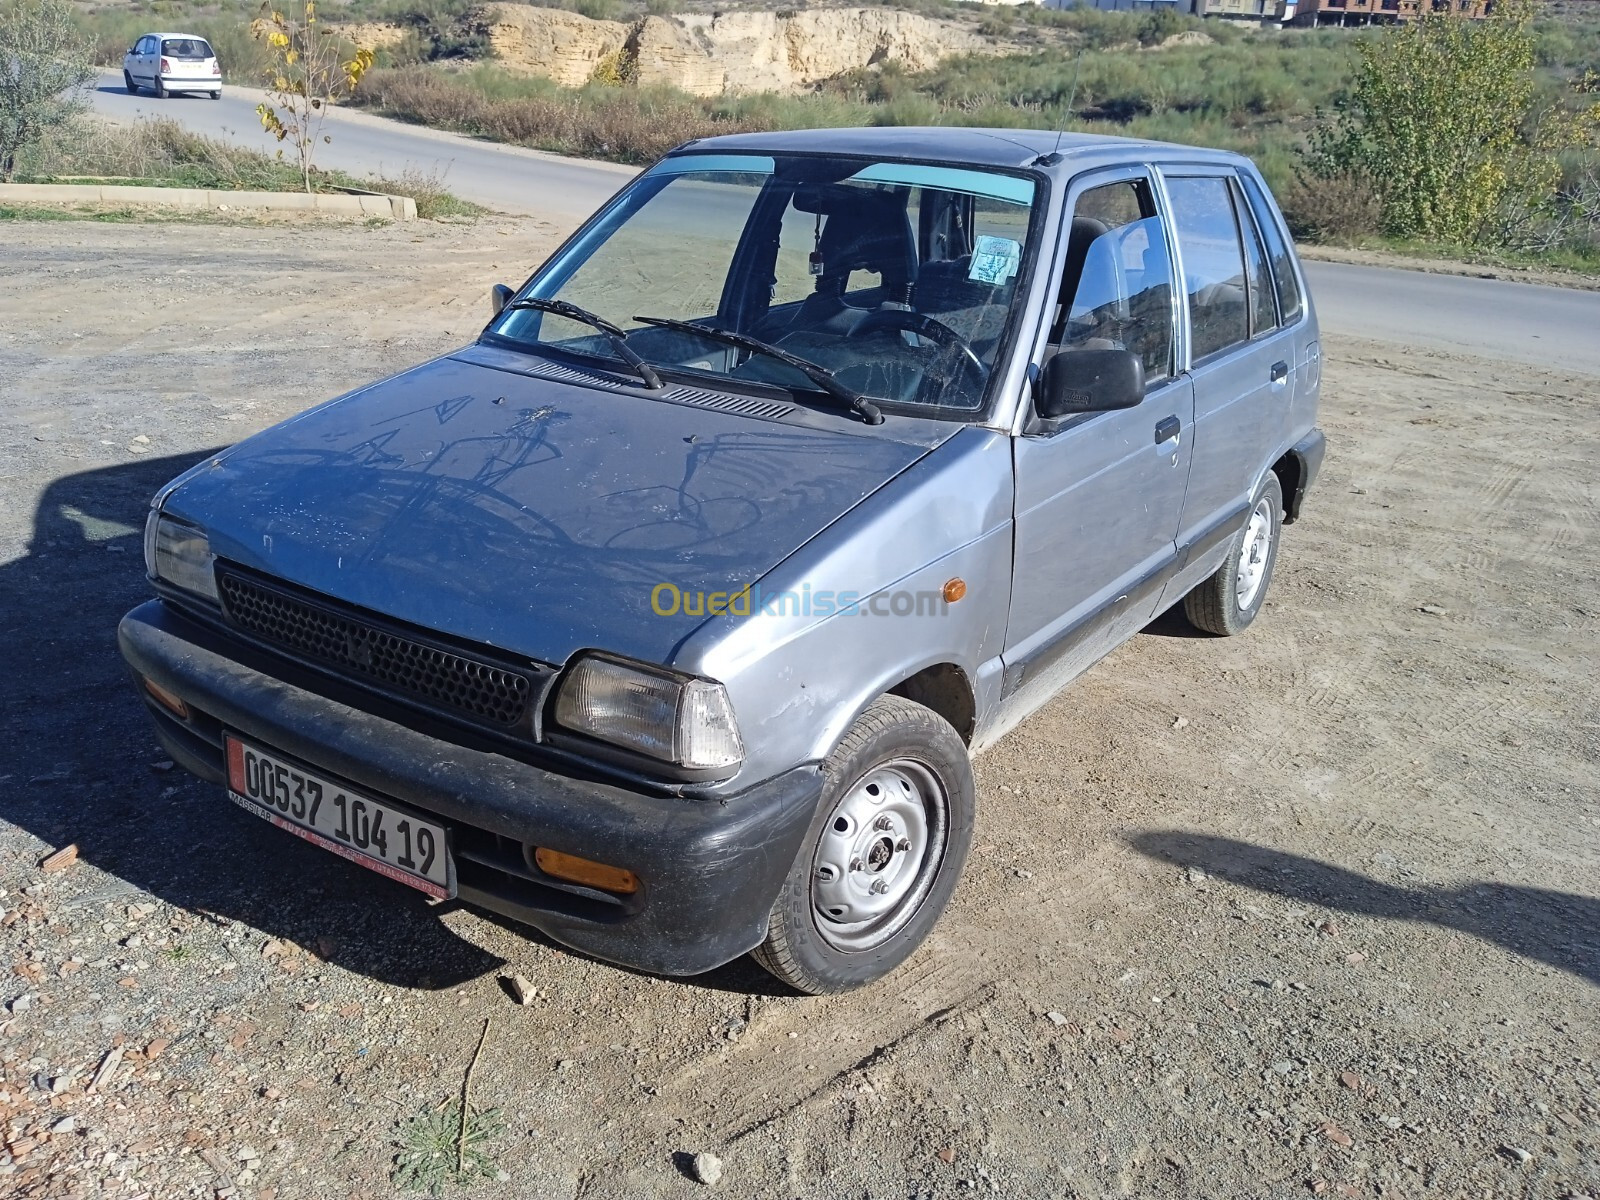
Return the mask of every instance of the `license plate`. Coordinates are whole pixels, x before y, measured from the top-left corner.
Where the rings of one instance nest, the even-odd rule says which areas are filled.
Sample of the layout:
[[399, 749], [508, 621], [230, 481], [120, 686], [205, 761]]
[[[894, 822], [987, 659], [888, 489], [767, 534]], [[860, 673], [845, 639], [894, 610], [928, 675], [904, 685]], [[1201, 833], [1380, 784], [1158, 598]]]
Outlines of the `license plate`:
[[370, 869], [442, 900], [453, 893], [451, 863], [445, 828], [344, 785], [230, 735], [225, 735], [229, 799], [285, 830]]

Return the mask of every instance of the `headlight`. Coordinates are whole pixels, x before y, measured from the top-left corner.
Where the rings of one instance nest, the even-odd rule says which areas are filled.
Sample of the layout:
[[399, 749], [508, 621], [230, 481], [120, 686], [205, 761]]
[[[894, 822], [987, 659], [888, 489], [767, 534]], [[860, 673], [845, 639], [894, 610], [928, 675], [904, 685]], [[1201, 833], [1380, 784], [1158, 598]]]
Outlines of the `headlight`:
[[146, 526], [145, 539], [145, 556], [147, 573], [152, 577], [171, 586], [204, 598], [214, 603], [218, 602], [212, 555], [207, 537], [202, 531], [162, 514], [159, 510], [152, 510]]
[[581, 658], [561, 686], [554, 713], [560, 726], [661, 760], [696, 769], [727, 768], [742, 762], [743, 748], [727, 694], [722, 684], [679, 676], [598, 657]]

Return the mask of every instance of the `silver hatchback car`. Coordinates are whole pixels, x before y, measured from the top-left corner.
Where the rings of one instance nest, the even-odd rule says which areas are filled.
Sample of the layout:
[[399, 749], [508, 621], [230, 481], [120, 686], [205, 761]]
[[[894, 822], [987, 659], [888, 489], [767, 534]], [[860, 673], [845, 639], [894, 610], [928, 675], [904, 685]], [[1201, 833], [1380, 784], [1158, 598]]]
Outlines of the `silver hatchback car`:
[[124, 60], [123, 75], [128, 94], [137, 94], [141, 87], [150, 91], [158, 98], [185, 92], [204, 92], [214, 99], [221, 99], [222, 75], [220, 64], [209, 41], [199, 35], [179, 33], [152, 33], [141, 37], [129, 50]]
[[517, 918], [582, 951], [651, 971], [691, 975], [747, 953], [801, 992], [841, 991], [883, 976], [914, 951], [948, 903], [973, 841], [975, 755], [1169, 607], [1212, 635], [1239, 634], [1262, 612], [1285, 526], [1296, 519], [1322, 459], [1318, 325], [1286, 228], [1255, 167], [1236, 154], [1056, 133], [901, 128], [738, 135], [682, 145], [620, 192], [519, 288], [495, 288], [492, 320], [472, 345], [311, 410], [204, 461], [156, 495], [146, 532], [146, 568], [158, 596], [123, 619], [119, 640], [168, 752], [251, 814], [433, 897], [456, 897]]

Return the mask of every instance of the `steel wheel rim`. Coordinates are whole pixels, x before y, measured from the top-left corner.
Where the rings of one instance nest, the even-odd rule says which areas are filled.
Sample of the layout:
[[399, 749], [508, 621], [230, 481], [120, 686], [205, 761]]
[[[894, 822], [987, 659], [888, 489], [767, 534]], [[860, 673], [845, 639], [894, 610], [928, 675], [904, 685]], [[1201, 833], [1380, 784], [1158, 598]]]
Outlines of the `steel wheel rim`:
[[1272, 543], [1272, 515], [1270, 498], [1262, 497], [1251, 514], [1240, 553], [1236, 575], [1236, 602], [1241, 611], [1248, 611], [1255, 602], [1264, 581]]
[[848, 789], [826, 818], [812, 862], [811, 895], [814, 924], [824, 940], [836, 949], [857, 953], [879, 947], [904, 928], [928, 894], [943, 856], [948, 827], [948, 798], [942, 785], [927, 767], [910, 759], [898, 759], [870, 769]]

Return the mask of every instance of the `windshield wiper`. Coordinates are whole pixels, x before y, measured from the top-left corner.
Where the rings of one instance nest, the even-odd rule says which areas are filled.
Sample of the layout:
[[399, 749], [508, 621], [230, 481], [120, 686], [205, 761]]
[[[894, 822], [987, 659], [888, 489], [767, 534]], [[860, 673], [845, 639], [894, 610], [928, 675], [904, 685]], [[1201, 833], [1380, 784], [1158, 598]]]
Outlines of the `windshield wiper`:
[[633, 319], [642, 323], [702, 337], [763, 355], [790, 366], [802, 373], [825, 393], [843, 402], [869, 425], [881, 424], [884, 418], [877, 406], [861, 394], [838, 382], [832, 372], [816, 363], [749, 335], [681, 320], [636, 315]]
[[527, 298], [511, 301], [504, 310], [533, 310], [552, 314], [589, 326], [605, 336], [619, 357], [631, 366], [649, 388], [659, 391], [664, 385], [657, 372], [626, 343], [627, 332], [596, 314], [566, 301], [535, 298]]

